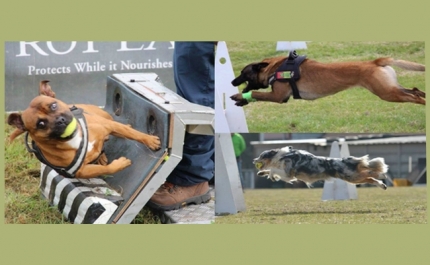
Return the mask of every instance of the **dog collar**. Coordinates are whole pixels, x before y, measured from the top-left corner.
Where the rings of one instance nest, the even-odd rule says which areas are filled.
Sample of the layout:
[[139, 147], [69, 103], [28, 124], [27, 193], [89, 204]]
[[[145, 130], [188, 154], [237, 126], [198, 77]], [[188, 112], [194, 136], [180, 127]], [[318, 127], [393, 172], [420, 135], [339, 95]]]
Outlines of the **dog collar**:
[[301, 97], [298, 89], [296, 83], [300, 78], [300, 71], [299, 67], [303, 62], [306, 58], [306, 56], [299, 56], [294, 49], [294, 51], [290, 51], [288, 58], [283, 62], [275, 72], [275, 73], [270, 76], [268, 82], [272, 86], [275, 81], [285, 82], [289, 82], [292, 89], [294, 99], [301, 99]]
[[40, 162], [45, 164], [53, 169], [58, 173], [63, 176], [67, 178], [75, 178], [76, 173], [83, 163], [86, 155], [88, 144], [88, 130], [85, 118], [83, 114], [83, 110], [74, 106], [73, 105], [70, 109], [77, 120], [81, 128], [82, 134], [82, 139], [80, 145], [72, 162], [69, 166], [65, 167], [59, 167], [51, 164], [47, 160], [43, 155], [41, 151], [34, 141], [31, 142], [31, 148], [28, 144], [28, 131], [25, 137], [25, 142], [27, 149], [30, 153], [34, 153], [37, 158]]

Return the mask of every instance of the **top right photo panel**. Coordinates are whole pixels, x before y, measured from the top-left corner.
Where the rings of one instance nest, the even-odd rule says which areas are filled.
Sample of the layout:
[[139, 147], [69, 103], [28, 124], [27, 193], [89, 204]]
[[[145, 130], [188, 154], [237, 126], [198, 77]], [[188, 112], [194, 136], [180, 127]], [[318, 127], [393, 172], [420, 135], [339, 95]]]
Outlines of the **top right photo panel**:
[[[217, 96], [223, 100], [223, 120], [231, 124], [242, 124], [242, 128], [236, 129], [234, 125], [228, 125], [231, 132], [272, 132], [307, 133], [311, 132], [372, 133], [380, 132], [401, 133], [425, 133], [425, 43], [421, 41], [399, 42], [369, 41], [354, 42], [284, 41], [248, 41], [244, 42], [226, 41], [224, 47], [217, 47], [225, 61], [216, 63], [216, 75], [227, 76], [228, 83], [216, 84]], [[235, 73], [225, 75], [226, 70]], [[218, 90], [222, 86], [223, 91]]]

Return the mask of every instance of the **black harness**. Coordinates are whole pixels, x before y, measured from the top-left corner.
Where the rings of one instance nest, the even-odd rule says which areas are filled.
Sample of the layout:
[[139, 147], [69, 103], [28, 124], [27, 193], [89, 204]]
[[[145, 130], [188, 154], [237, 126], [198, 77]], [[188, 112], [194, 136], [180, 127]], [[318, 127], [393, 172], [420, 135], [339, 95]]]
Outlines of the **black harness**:
[[299, 67], [306, 58], [306, 56], [301, 56], [297, 55], [296, 51], [290, 51], [288, 58], [281, 64], [274, 74], [269, 77], [269, 84], [272, 85], [276, 81], [285, 82], [289, 82], [292, 89], [294, 99], [301, 99], [296, 83], [300, 78], [300, 72]]
[[[41, 163], [45, 164], [55, 170], [59, 174], [67, 178], [75, 178], [76, 173], [83, 163], [86, 155], [88, 144], [88, 130], [85, 118], [83, 114], [83, 110], [74, 106], [70, 108], [70, 109], [77, 120], [81, 127], [82, 135], [82, 139], [80, 145], [72, 162], [69, 166], [65, 167], [59, 167], [55, 166], [48, 162], [34, 141], [31, 142], [31, 148], [28, 144], [28, 131], [25, 137], [25, 142], [27, 149], [30, 153], [34, 153], [37, 158]], [[75, 132], [70, 138], [74, 136]]]

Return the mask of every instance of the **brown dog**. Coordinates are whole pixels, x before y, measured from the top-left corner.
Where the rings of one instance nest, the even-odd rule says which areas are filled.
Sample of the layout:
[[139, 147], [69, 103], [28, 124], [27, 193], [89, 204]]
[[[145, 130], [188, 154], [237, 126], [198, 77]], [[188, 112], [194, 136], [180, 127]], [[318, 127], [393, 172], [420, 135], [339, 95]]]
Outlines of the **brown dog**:
[[[8, 124], [17, 128], [10, 136], [10, 140], [27, 131], [33, 141], [33, 149], [29, 147], [29, 151], [35, 152], [39, 160], [55, 169], [58, 173], [68, 177], [89, 178], [107, 174], [113, 174], [131, 165], [131, 161], [123, 156], [107, 164], [107, 159], [103, 152], [103, 146], [109, 135], [135, 140], [154, 150], [160, 149], [160, 141], [158, 137], [140, 132], [126, 125], [114, 121], [108, 113], [94, 105], [75, 105], [77, 112], [72, 112], [71, 106], [55, 98], [55, 94], [51, 89], [47, 81], [41, 81], [40, 86], [40, 95], [32, 100], [28, 108], [21, 113], [11, 113], [8, 118]], [[79, 114], [80, 109], [84, 112]]]
[[[348, 88], [356, 86], [360, 86], [365, 88], [385, 101], [394, 102], [409, 102], [425, 105], [425, 92], [421, 91], [417, 88], [409, 89], [403, 87], [397, 83], [396, 73], [391, 66], [396, 66], [407, 70], [416, 71], [425, 71], [425, 66], [417, 63], [401, 60], [396, 60], [392, 58], [380, 58], [372, 61], [358, 62], [348, 62], [322, 63], [306, 58], [300, 66], [300, 72], [301, 78], [296, 82], [298, 90], [302, 99], [311, 100], [335, 94]], [[242, 70], [240, 75], [232, 81], [232, 86], [238, 86], [243, 83], [247, 82], [247, 86], [241, 93], [231, 96], [231, 99], [235, 101], [237, 106], [242, 106], [249, 103], [242, 93], [269, 87], [269, 79], [288, 57], [265, 58], [262, 62], [249, 64]], [[291, 85], [287, 82], [274, 81], [271, 92], [264, 92], [252, 91], [251, 98], [258, 101], [268, 101], [280, 103], [287, 102], [292, 93]]]

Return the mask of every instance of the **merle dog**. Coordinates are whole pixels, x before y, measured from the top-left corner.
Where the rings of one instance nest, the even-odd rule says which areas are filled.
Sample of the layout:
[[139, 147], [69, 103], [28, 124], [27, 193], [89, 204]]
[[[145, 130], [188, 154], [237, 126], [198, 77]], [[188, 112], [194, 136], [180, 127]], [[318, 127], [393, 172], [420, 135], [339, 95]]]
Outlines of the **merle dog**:
[[262, 152], [258, 158], [255, 158], [253, 162], [258, 170], [257, 176], [266, 177], [274, 181], [282, 180], [287, 182], [291, 182], [299, 180], [304, 182], [309, 186], [314, 182], [321, 180], [325, 180], [331, 177], [340, 179], [355, 184], [362, 184], [367, 183], [375, 185], [385, 190], [387, 187], [379, 178], [386, 178], [385, 174], [389, 167], [385, 164], [384, 159], [379, 157], [369, 160], [368, 156], [358, 157], [349, 156], [342, 158], [331, 158], [314, 155], [306, 151], [293, 149], [290, 145], [284, 148], [269, 150]]

